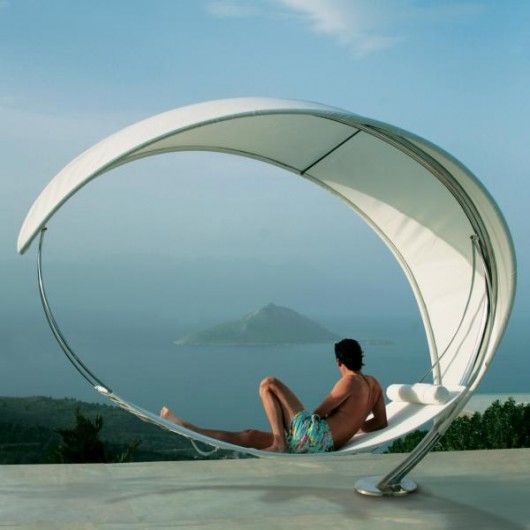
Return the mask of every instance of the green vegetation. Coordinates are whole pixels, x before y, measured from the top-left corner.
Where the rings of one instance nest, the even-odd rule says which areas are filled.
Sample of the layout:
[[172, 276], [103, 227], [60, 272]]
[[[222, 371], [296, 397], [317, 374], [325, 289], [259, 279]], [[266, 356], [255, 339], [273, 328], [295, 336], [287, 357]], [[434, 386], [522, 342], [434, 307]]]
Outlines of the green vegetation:
[[[0, 396], [0, 464], [24, 464], [62, 462], [110, 462], [178, 460], [202, 459], [186, 439], [144, 422], [117, 407], [78, 401], [74, 399], [55, 399], [43, 397], [11, 398]], [[512, 398], [503, 403], [496, 401], [482, 414], [457, 417], [434, 450], [438, 451], [474, 449], [486, 449], [530, 447], [530, 405], [517, 405]], [[427, 432], [417, 430], [396, 441], [388, 448], [387, 452], [407, 452], [412, 450]], [[208, 458], [231, 458], [239, 456], [232, 452], [218, 451]]]
[[[477, 412], [470, 416], [461, 416], [455, 419], [443, 437], [438, 443], [433, 450], [438, 451], [518, 448], [530, 448], [530, 405], [518, 404], [511, 398], [502, 404], [497, 400], [491, 404], [483, 414]], [[387, 450], [388, 453], [407, 452], [412, 451], [428, 431], [417, 430], [393, 442]]]
[[140, 440], [136, 440], [121, 450], [116, 451], [110, 444], [106, 444], [100, 439], [99, 434], [103, 426], [103, 419], [101, 415], [96, 415], [93, 422], [88, 418], [83, 415], [77, 406], [75, 413], [76, 425], [70, 429], [59, 429], [55, 431], [60, 435], [62, 439], [53, 453], [52, 460], [58, 463], [105, 463], [112, 462], [121, 463], [131, 461], [136, 453], [140, 444]]
[[[73, 399], [54, 399], [46, 397], [36, 396], [23, 398], [7, 397], [0, 397], [0, 464], [24, 464], [47, 463], [61, 461], [59, 446], [65, 443], [65, 437], [60, 433], [70, 431], [79, 432], [86, 429], [89, 437], [100, 439], [104, 446], [104, 457], [106, 461], [114, 461], [132, 459], [136, 461], [189, 460], [204, 459], [193, 449], [188, 440], [140, 420], [134, 416], [114, 406], [83, 402]], [[234, 456], [233, 452], [219, 451], [207, 458], [220, 459]], [[81, 420], [81, 426], [76, 418], [76, 409], [83, 418], [97, 418], [92, 423], [92, 428]], [[64, 461], [70, 461], [65, 447]], [[75, 433], [71, 442], [75, 445]]]

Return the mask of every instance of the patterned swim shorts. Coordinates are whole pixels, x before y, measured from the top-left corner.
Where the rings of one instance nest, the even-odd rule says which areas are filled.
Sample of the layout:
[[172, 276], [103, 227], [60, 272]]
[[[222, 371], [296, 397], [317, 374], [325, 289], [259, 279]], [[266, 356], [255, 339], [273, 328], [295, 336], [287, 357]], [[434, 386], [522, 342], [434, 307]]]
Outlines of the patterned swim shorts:
[[333, 451], [333, 441], [330, 429], [326, 420], [315, 414], [312, 414], [306, 411], [300, 411], [292, 418], [290, 430], [286, 435], [289, 451], [291, 453], [315, 453]]

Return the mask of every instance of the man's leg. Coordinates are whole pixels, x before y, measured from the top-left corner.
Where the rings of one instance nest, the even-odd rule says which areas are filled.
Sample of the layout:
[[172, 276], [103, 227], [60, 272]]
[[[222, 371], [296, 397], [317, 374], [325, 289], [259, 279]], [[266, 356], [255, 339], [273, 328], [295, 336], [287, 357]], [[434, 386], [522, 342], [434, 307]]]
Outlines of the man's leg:
[[267, 417], [271, 426], [273, 441], [266, 449], [271, 451], [282, 452], [286, 451], [287, 447], [287, 442], [285, 436], [285, 431], [290, 429], [291, 421], [295, 414], [305, 409], [304, 406], [292, 391], [278, 379], [273, 377], [268, 377], [261, 381], [259, 392]]
[[179, 425], [204, 435], [230, 443], [244, 447], [248, 447], [260, 449], [264, 449], [270, 446], [273, 442], [273, 437], [272, 433], [251, 429], [240, 431], [227, 431], [202, 428], [190, 423], [175, 415], [165, 406], [160, 410], [160, 416]]

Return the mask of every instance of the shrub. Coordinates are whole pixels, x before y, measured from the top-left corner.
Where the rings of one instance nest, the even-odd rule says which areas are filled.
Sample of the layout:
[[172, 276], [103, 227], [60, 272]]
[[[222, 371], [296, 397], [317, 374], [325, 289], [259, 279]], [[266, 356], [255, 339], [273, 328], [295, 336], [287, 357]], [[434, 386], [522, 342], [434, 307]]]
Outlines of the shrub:
[[[477, 412], [470, 416], [460, 416], [455, 419], [442, 438], [432, 450], [437, 451], [516, 448], [530, 448], [530, 404], [518, 404], [511, 398], [501, 404], [499, 400], [494, 401], [483, 414]], [[416, 430], [393, 442], [386, 451], [387, 453], [406, 452], [412, 451], [428, 431]]]
[[96, 415], [93, 421], [83, 415], [77, 406], [75, 413], [76, 425], [70, 429], [59, 429], [54, 431], [61, 436], [61, 440], [58, 445], [52, 453], [51, 460], [60, 463], [87, 463], [126, 462], [132, 460], [140, 442], [137, 440], [128, 445], [122, 452], [111, 451], [98, 436], [103, 426], [103, 419], [101, 415]]

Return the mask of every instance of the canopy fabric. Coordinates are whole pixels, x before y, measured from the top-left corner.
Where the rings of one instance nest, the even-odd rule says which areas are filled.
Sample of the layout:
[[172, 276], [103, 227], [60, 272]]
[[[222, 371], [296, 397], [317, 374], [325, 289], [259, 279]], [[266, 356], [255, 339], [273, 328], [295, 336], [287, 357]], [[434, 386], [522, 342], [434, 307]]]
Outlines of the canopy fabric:
[[[413, 289], [426, 330], [433, 370], [433, 383], [449, 386], [466, 385], [472, 374], [483, 377], [505, 328], [511, 309], [515, 287], [515, 257], [509, 233], [502, 216], [491, 197], [469, 170], [440, 148], [409, 132], [338, 109], [313, 103], [279, 99], [242, 98], [207, 102], [173, 110], [137, 123], [120, 131], [87, 150], [57, 174], [39, 196], [29, 211], [19, 234], [18, 251], [23, 253], [61, 205], [92, 179], [116, 167], [140, 158], [167, 152], [193, 150], [220, 151], [253, 158], [277, 165], [310, 180], [341, 198], [369, 224], [388, 246], [402, 267]], [[483, 352], [477, 365], [478, 348]]]

